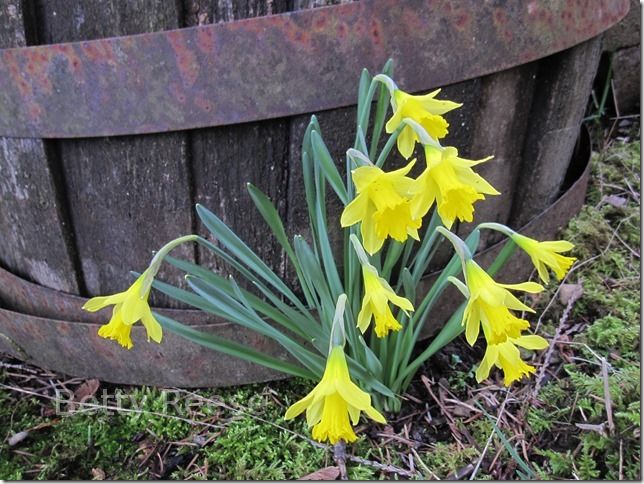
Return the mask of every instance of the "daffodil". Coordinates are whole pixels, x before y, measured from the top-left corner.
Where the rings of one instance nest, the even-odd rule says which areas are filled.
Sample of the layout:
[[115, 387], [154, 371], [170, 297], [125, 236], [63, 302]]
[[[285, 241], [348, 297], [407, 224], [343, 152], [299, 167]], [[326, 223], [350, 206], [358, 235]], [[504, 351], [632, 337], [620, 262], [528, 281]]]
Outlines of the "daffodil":
[[466, 338], [469, 344], [474, 345], [482, 325], [486, 338], [489, 342], [505, 336], [518, 337], [521, 331], [529, 326], [528, 322], [515, 316], [510, 310], [528, 311], [534, 313], [535, 311], [516, 298], [508, 289], [524, 291], [530, 293], [539, 293], [544, 289], [541, 285], [533, 282], [527, 282], [516, 284], [500, 284], [490, 277], [474, 260], [470, 259], [465, 262], [465, 278], [469, 295], [462, 322], [466, 327]]
[[132, 326], [123, 322], [119, 309], [118, 311], [115, 306], [113, 310], [112, 317], [108, 323], [99, 327], [98, 335], [104, 338], [114, 340], [127, 349], [131, 349], [133, 346], [130, 335]]
[[522, 360], [518, 346], [532, 350], [540, 350], [545, 348], [549, 345], [546, 339], [536, 335], [523, 335], [515, 338], [508, 337], [498, 342], [489, 342], [484, 357], [479, 366], [476, 372], [476, 378], [479, 383], [483, 380], [488, 377], [490, 371], [494, 365], [504, 371], [504, 383], [507, 387], [514, 381], [518, 380], [535, 372], [535, 368]]
[[365, 249], [371, 254], [376, 253], [382, 246], [388, 236], [403, 243], [410, 236], [415, 239], [419, 240], [418, 231], [422, 223], [422, 217], [412, 217], [410, 190], [415, 180], [406, 176], [411, 169], [416, 160], [412, 160], [406, 167], [390, 172], [386, 172], [375, 166], [362, 166], [352, 171], [352, 177], [356, 187], [357, 195], [345, 208], [341, 217], [341, 227], [347, 227], [361, 222], [361, 233]]
[[371, 397], [352, 382], [343, 349], [339, 345], [333, 347], [329, 354], [324, 374], [321, 380], [309, 394], [289, 407], [285, 415], [286, 420], [293, 419], [306, 410], [306, 414], [308, 426], [313, 428], [312, 434], [314, 439], [321, 442], [328, 440], [331, 444], [335, 444], [339, 441], [354, 442], [357, 438], [352, 426], [358, 424], [361, 411], [378, 423], [386, 423], [385, 419], [376, 409], [371, 406]]
[[162, 328], [152, 314], [148, 302], [150, 287], [144, 288], [144, 284], [148, 271], [145, 271], [126, 291], [112, 295], [95, 297], [87, 301], [82, 308], [93, 313], [110, 305], [114, 305], [112, 316], [109, 322], [101, 327], [98, 333], [101, 337], [115, 340], [124, 347], [129, 349], [133, 346], [130, 336], [131, 326], [140, 320], [143, 324], [147, 332], [148, 339], [160, 343], [162, 338]]
[[550, 277], [547, 267], [551, 268], [555, 274], [556, 278], [560, 280], [564, 277], [576, 259], [573, 257], [564, 256], [559, 253], [569, 251], [575, 246], [571, 243], [566, 241], [538, 241], [515, 232], [511, 235], [512, 240], [528, 254], [537, 270], [540, 278], [544, 283], [549, 283]]
[[431, 146], [425, 146], [427, 167], [417, 179], [412, 190], [414, 194], [412, 202], [412, 217], [423, 217], [436, 201], [438, 213], [443, 223], [447, 228], [451, 228], [455, 220], [469, 222], [473, 221], [474, 205], [476, 201], [485, 199], [485, 195], [496, 195], [500, 193], [484, 179], [473, 171], [472, 167], [489, 160], [491, 157], [475, 161], [468, 160], [458, 157], [458, 151], [452, 147], [439, 148]]
[[[430, 136], [437, 140], [447, 135], [449, 125], [442, 115], [463, 105], [447, 100], [434, 99], [441, 89], [439, 89], [425, 95], [414, 96], [396, 88], [392, 93], [391, 100], [393, 114], [386, 124], [386, 133], [393, 133], [405, 118], [409, 118], [421, 125]], [[412, 127], [407, 125], [402, 130], [397, 139], [397, 147], [402, 156], [407, 159], [412, 155], [415, 144], [419, 140], [417, 134]]]
[[396, 295], [394, 291], [384, 278], [379, 277], [377, 270], [372, 266], [368, 264], [363, 264], [362, 269], [364, 282], [365, 294], [362, 303], [362, 307], [358, 315], [357, 325], [363, 334], [368, 327], [372, 319], [376, 319], [374, 328], [375, 332], [378, 337], [385, 337], [391, 331], [397, 331], [401, 329], [401, 325], [394, 316], [389, 306], [389, 302], [399, 307], [405, 311], [414, 311], [412, 303], [406, 298]]

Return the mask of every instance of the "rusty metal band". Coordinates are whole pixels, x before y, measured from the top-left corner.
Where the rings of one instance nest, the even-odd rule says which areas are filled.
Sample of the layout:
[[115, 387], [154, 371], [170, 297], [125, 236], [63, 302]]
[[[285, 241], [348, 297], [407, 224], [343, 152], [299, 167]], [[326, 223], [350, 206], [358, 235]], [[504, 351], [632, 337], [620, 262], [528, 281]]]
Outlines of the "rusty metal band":
[[[28, 362], [70, 375], [99, 378], [105, 381], [120, 383], [194, 387], [231, 385], [276, 379], [283, 375], [274, 371], [217, 353], [167, 332], [161, 345], [147, 343], [144, 328], [136, 324], [132, 330], [132, 337], [137, 349], [124, 355], [122, 348], [112, 341], [107, 341], [97, 336], [98, 327], [106, 322], [106, 312], [93, 314], [82, 311], [81, 307], [88, 299], [60, 292], [31, 283], [0, 268], [0, 303], [5, 309], [0, 309], [0, 351], [11, 354]], [[552, 238], [583, 205], [589, 176], [590, 142], [586, 131], [582, 136], [584, 151], [579, 156], [581, 174], [573, 185], [552, 205], [520, 230], [523, 234], [544, 239]], [[163, 309], [158, 311], [200, 329], [282, 358], [288, 358], [276, 343], [237, 325], [226, 322], [200, 311]], [[424, 329], [422, 336], [426, 337], [435, 332], [463, 299], [454, 289], [449, 289], [441, 298], [441, 305], [432, 313], [433, 319]], [[513, 257], [504, 268], [498, 279], [513, 283], [531, 274], [532, 266], [524, 253]], [[476, 259], [485, 266], [490, 263], [503, 245], [499, 243], [478, 254]], [[438, 274], [431, 274], [421, 281], [421, 294], [429, 289]]]
[[363, 66], [373, 72], [379, 70], [388, 58], [394, 58], [396, 78], [402, 88], [413, 92], [449, 84], [507, 69], [558, 52], [598, 35], [627, 15], [629, 0], [560, 0], [483, 2], [476, 0], [364, 0], [354, 3], [205, 26], [99, 40], [0, 50], [0, 135], [12, 137], [65, 138], [142, 134], [240, 123], [326, 110], [355, 104], [357, 79]]

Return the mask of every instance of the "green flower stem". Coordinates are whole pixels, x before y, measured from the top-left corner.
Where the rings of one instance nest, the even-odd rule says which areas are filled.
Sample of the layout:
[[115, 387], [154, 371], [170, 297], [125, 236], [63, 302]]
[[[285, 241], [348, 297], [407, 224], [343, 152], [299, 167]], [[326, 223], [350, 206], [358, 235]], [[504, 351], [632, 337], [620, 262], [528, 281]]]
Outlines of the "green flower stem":
[[464, 331], [461, 322], [465, 306], [464, 302], [448, 321], [441, 331], [421, 354], [402, 370], [394, 383], [393, 387], [403, 390], [407, 388], [416, 371], [423, 363]]
[[379, 155], [375, 164], [378, 168], [382, 167], [387, 157], [388, 157], [396, 142], [398, 137], [402, 131], [405, 126], [402, 123], [390, 136], [387, 141], [383, 149]]
[[456, 252], [462, 261], [468, 260], [472, 259], [472, 254], [471, 252], [463, 240], [455, 234], [447, 229], [443, 227], [437, 227], [437, 231], [451, 242]]
[[507, 239], [506, 243], [493, 262], [489, 267], [487, 271], [490, 276], [494, 277], [498, 272], [505, 264], [510, 257], [514, 254], [518, 247], [516, 243], [511, 239]]
[[477, 229], [481, 230], [482, 229], [487, 229], [496, 231], [504, 234], [509, 237], [512, 237], [516, 232], [510, 228], [502, 224], [497, 223], [493, 222], [485, 222], [487, 223], [482, 223], [477, 226]]
[[[392, 355], [390, 362], [388, 362], [387, 366], [382, 365], [385, 368], [387, 379], [386, 381], [390, 384], [394, 383], [401, 361], [400, 355], [403, 350], [406, 352], [407, 348], [406, 342], [408, 342], [410, 333], [409, 322], [410, 318], [402, 311], [399, 311], [397, 320], [400, 322], [403, 328], [390, 337], [389, 345], [391, 346], [390, 351]], [[397, 389], [392, 386], [392, 391], [397, 391]]]
[[141, 292], [142, 297], [147, 293], [152, 285], [154, 278], [159, 270], [164, 258], [175, 248], [183, 243], [197, 241], [200, 237], [197, 235], [192, 234], [177, 238], [167, 243], [155, 254], [150, 263], [146, 272], [146, 275], [141, 288]]
[[393, 268], [399, 259], [403, 251], [405, 244], [392, 239], [388, 244], [387, 251], [381, 275], [385, 280], [389, 280]]
[[[358, 120], [358, 125], [363, 127], [366, 133], [369, 122], [369, 118], [371, 110], [371, 106], [376, 89], [379, 82], [383, 82], [387, 84], [383, 79], [385, 78], [392, 82], [390, 78], [382, 74], [377, 74], [371, 81], [369, 88], [365, 97], [361, 101], [360, 106], [360, 110]], [[365, 154], [369, 153], [367, 151]]]
[[387, 88], [390, 95], [396, 88], [394, 81], [388, 76], [384, 74], [378, 74], [372, 79], [365, 97], [361, 100], [358, 121], [358, 125], [362, 126], [366, 133], [368, 127], [370, 111], [371, 111], [371, 106], [378, 82], [384, 84]]
[[[400, 265], [401, 268], [408, 268], [408, 264], [414, 244], [415, 240], [410, 238], [405, 242], [405, 246]], [[402, 272], [401, 270], [396, 286], [396, 290], [398, 291], [402, 284]], [[428, 236], [426, 232], [425, 237]]]
[[[390, 355], [389, 356], [388, 340], [391, 336], [383, 338], [379, 338], [376, 336], [379, 346], [379, 351], [378, 356], [383, 368], [387, 368], [389, 363], [389, 359]], [[372, 334], [375, 334], [375, 331], [372, 327]]]
[[337, 300], [331, 330], [331, 336], [329, 342], [329, 354], [334, 346], [344, 346], [346, 342], [346, 330], [344, 316], [347, 298], [346, 294], [341, 294]]
[[[385, 121], [387, 110], [391, 95], [389, 90], [383, 84], [380, 88], [376, 111], [376, 115], [374, 123], [369, 154], [370, 160], [375, 157], [377, 148]], [[383, 74], [391, 79], [393, 72], [393, 60], [389, 59], [383, 67]]]
[[368, 150], [364, 130], [362, 129], [362, 125], [358, 125], [356, 134], [356, 138], [355, 149], [356, 149], [363, 153], [366, 158], [368, 155]]
[[[440, 218], [436, 210], [434, 210], [420, 246], [412, 262], [412, 271], [411, 271], [414, 283], [417, 285], [431, 260], [430, 253], [436, 242], [438, 235], [437, 229], [441, 224]], [[403, 264], [407, 263], [403, 260]]]

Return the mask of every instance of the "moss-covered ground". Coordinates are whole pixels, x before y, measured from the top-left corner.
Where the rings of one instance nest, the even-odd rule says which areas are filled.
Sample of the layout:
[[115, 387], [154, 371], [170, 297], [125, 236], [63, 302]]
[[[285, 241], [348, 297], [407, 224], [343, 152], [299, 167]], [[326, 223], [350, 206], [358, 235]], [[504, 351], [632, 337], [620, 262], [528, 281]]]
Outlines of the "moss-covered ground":
[[[384, 426], [361, 426], [359, 442], [346, 448], [346, 466], [349, 479], [463, 478], [490, 479], [640, 479], [640, 143], [615, 140], [594, 157], [591, 181], [584, 209], [566, 227], [562, 236], [574, 242], [577, 265], [561, 286], [555, 284], [536, 300], [538, 332], [552, 341], [551, 350], [525, 356], [538, 368], [535, 376], [506, 390], [496, 373], [482, 385], [475, 382], [473, 365], [480, 358], [460, 339], [428, 362], [410, 388], [401, 413]], [[0, 361], [0, 479], [293, 479], [324, 469], [332, 477], [337, 475], [332, 449], [313, 445], [303, 418], [287, 422], [282, 419], [286, 407], [311, 389], [305, 381], [293, 380], [225, 389], [188, 391], [114, 386], [65, 378], [6, 358]], [[67, 389], [89, 398], [90, 406], [61, 406], [65, 413], [56, 412], [55, 392]], [[121, 411], [112, 410], [119, 399]]]

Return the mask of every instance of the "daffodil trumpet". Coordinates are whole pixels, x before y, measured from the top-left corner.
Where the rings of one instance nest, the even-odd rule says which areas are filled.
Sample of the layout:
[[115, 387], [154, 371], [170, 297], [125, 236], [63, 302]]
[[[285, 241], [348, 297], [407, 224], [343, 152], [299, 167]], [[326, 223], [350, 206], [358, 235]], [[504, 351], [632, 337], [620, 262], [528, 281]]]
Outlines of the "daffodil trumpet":
[[386, 239], [390, 237], [404, 243], [408, 236], [419, 240], [418, 230], [422, 223], [421, 219], [412, 217], [410, 192], [413, 181], [410, 177], [406, 176], [414, 165], [414, 159], [404, 167], [387, 173], [375, 166], [362, 166], [352, 171], [352, 177], [357, 193], [354, 199], [347, 205], [342, 213], [340, 222], [342, 227], [348, 227], [359, 223], [364, 247], [372, 255], [379, 251]]
[[90, 312], [96, 312], [108, 306], [114, 305], [110, 321], [99, 328], [98, 335], [103, 338], [115, 340], [126, 349], [130, 349], [134, 346], [131, 337], [131, 329], [136, 322], [141, 321], [146, 330], [148, 341], [152, 340], [157, 343], [161, 343], [163, 332], [161, 326], [152, 313], [148, 301], [149, 294], [155, 277], [159, 270], [163, 260], [171, 250], [183, 243], [197, 240], [199, 237], [195, 235], [187, 235], [173, 240], [164, 245], [155, 255], [147, 268], [126, 291], [108, 296], [100, 296], [91, 298], [84, 304], [83, 309]]

